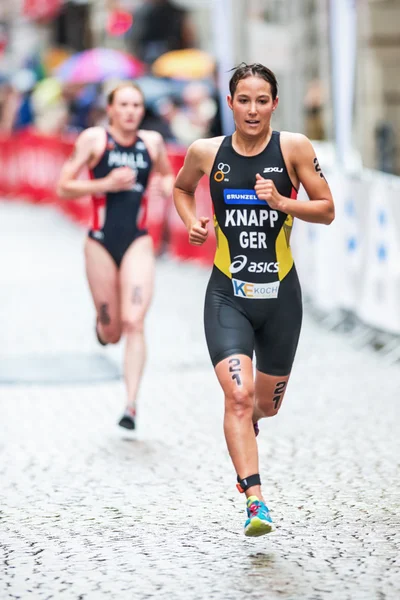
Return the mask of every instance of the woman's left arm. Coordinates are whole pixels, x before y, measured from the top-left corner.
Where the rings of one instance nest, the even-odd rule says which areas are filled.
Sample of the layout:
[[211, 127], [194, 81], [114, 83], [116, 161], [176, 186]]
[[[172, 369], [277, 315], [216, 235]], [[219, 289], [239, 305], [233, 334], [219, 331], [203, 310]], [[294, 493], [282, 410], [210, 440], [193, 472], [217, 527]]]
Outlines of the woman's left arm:
[[161, 177], [161, 189], [162, 193], [165, 197], [169, 197], [172, 193], [175, 178], [172, 169], [168, 156], [167, 148], [162, 136], [158, 132], [152, 131], [146, 131], [144, 135], [142, 130], [140, 133], [142, 137], [146, 139], [149, 150], [154, 166], [154, 171], [158, 173]]
[[294, 169], [310, 200], [309, 202], [303, 202], [285, 197], [278, 193], [272, 180], [263, 179], [258, 173], [255, 188], [258, 197], [265, 200], [271, 208], [279, 210], [292, 216], [308, 222], [325, 224], [329, 225], [334, 220], [335, 210], [332, 195], [328, 184], [322, 172], [313, 147], [309, 139], [301, 134], [292, 134], [287, 160]]

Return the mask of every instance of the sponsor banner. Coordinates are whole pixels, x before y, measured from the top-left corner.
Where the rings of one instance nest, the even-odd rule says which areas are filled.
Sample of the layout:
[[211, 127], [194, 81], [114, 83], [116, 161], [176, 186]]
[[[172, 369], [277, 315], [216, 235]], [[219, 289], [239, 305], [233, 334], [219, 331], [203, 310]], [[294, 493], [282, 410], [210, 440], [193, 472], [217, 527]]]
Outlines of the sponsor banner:
[[361, 281], [361, 288], [360, 301], [357, 311], [358, 316], [366, 323], [376, 328], [392, 333], [400, 334], [400, 230], [397, 218], [396, 211], [400, 194], [400, 183], [397, 178], [374, 173], [370, 182], [370, 201], [367, 208], [366, 247], [363, 274]]
[[[308, 223], [300, 220], [295, 220], [291, 241], [292, 253], [304, 295], [311, 299], [316, 307], [323, 312], [330, 312], [339, 308], [340, 302], [340, 288], [338, 284], [341, 262], [339, 257], [341, 245], [341, 231], [338, 218], [328, 227], [321, 224]], [[335, 179], [332, 174], [329, 180], [335, 200], [336, 210], [336, 215], [340, 214], [342, 193], [339, 189], [341, 182], [340, 178]], [[308, 201], [305, 191], [300, 187], [298, 201]], [[333, 187], [336, 187], [336, 196]]]
[[280, 281], [265, 283], [252, 283], [243, 281], [233, 278], [232, 282], [234, 294], [236, 297], [248, 299], [273, 299], [278, 297]]
[[367, 325], [392, 334], [400, 334], [400, 211], [398, 199], [400, 195], [400, 178], [364, 169], [358, 177], [346, 176], [338, 172], [330, 173], [329, 180], [336, 206], [336, 220], [328, 227], [314, 225], [299, 221], [295, 222], [292, 249], [302, 288], [315, 307], [328, 314], [337, 309], [343, 309], [356, 315]]
[[343, 187], [343, 201], [342, 212], [338, 215], [341, 235], [337, 258], [340, 266], [339, 294], [340, 308], [350, 312], [357, 312], [361, 302], [363, 274], [367, 266], [366, 261], [368, 221], [368, 217], [370, 198], [370, 183], [359, 177], [349, 177]]
[[[290, 243], [292, 252], [301, 284], [303, 296], [311, 298], [315, 287], [316, 277], [316, 261], [317, 249], [316, 231], [313, 224], [297, 219], [294, 222]], [[307, 195], [303, 187], [300, 185], [297, 202], [308, 201]]]
[[[313, 286], [311, 292], [313, 301], [318, 310], [329, 313], [340, 308], [343, 282], [342, 283], [343, 265], [343, 232], [341, 226], [341, 216], [343, 212], [343, 208], [346, 185], [346, 178], [339, 172], [335, 173], [331, 172], [329, 181], [335, 203], [337, 217], [330, 226], [319, 224], [311, 224], [309, 232], [313, 238], [314, 252], [313, 261], [314, 277]], [[295, 263], [297, 257], [294, 255]]]

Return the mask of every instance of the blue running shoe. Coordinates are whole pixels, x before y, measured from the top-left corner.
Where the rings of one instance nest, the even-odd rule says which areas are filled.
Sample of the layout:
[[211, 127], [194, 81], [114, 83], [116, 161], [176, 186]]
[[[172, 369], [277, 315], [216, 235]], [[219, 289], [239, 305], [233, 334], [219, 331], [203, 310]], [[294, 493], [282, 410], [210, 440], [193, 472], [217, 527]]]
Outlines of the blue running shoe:
[[260, 501], [256, 496], [250, 496], [247, 500], [247, 510], [248, 518], [245, 523], [244, 530], [245, 536], [254, 537], [270, 533], [275, 529], [268, 509], [264, 502]]

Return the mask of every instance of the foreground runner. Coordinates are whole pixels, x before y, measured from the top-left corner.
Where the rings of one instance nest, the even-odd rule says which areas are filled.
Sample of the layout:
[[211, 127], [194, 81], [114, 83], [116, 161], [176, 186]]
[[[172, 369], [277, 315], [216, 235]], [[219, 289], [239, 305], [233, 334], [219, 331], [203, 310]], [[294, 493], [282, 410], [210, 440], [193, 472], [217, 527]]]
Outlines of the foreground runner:
[[[136, 399], [145, 361], [144, 319], [152, 297], [155, 261], [152, 240], [145, 227], [146, 208], [143, 203], [143, 198], [152, 168], [162, 175], [161, 183], [164, 195], [172, 193], [173, 176], [162, 137], [157, 132], [137, 130], [144, 114], [144, 99], [141, 91], [135, 84], [123, 83], [110, 93], [108, 100], [108, 113], [110, 120], [110, 126], [107, 131], [100, 127], [89, 128], [78, 137], [73, 154], [63, 167], [58, 188], [61, 197], [72, 198], [92, 194], [94, 211], [93, 226], [86, 241], [85, 250], [87, 277], [97, 313], [96, 330], [98, 340], [102, 345], [119, 342], [122, 334], [126, 335], [125, 360], [124, 368], [128, 399], [126, 409], [118, 425], [130, 429], [135, 429]], [[77, 180], [79, 173], [85, 165], [90, 169], [91, 180]]]
[[[258, 536], [272, 531], [273, 524], [261, 491], [256, 437], [259, 419], [276, 415], [282, 403], [294, 359], [301, 327], [302, 313], [301, 291], [289, 243], [294, 216], [308, 222], [330, 224], [334, 217], [334, 205], [329, 187], [322, 173], [310, 141], [301, 134], [272, 131], [270, 121], [278, 103], [276, 78], [270, 70], [259, 64], [239, 66], [231, 78], [228, 105], [232, 109], [236, 127], [233, 136], [198, 140], [188, 150], [184, 165], [176, 179], [174, 197], [176, 208], [188, 231], [190, 243], [202, 245], [208, 236], [207, 218], [196, 216], [194, 193], [201, 177], [206, 174], [210, 179], [217, 247], [213, 269], [206, 293], [204, 315], [206, 339], [215, 371], [225, 396], [224, 430], [227, 444], [237, 475], [238, 487], [247, 497], [246, 536]], [[311, 202], [296, 202], [297, 191], [302, 182]], [[252, 360], [254, 350], [256, 357], [256, 374], [254, 379]]]

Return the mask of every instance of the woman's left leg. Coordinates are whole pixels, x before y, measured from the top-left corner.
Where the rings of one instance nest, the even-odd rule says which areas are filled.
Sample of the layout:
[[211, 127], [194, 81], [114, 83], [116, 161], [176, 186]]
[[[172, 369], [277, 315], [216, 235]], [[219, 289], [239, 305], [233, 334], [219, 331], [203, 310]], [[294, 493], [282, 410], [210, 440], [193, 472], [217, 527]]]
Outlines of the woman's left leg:
[[[274, 309], [266, 320], [263, 327], [258, 328], [255, 337], [255, 351], [257, 359], [257, 368], [255, 380], [255, 403], [252, 422], [256, 423], [259, 419], [274, 416], [278, 413], [285, 395], [292, 367], [296, 352], [301, 329], [302, 315], [301, 293], [296, 273], [293, 269], [286, 282], [285, 279], [281, 284], [280, 294]], [[255, 424], [256, 434], [258, 428]]]
[[290, 374], [282, 376], [269, 375], [258, 370], [257, 369], [255, 380], [255, 405], [253, 413], [253, 422], [256, 423], [259, 419], [269, 417], [275, 416], [278, 412], [281, 406], [286, 390]]
[[137, 395], [146, 359], [146, 348], [144, 332], [144, 320], [152, 298], [154, 284], [155, 262], [153, 242], [149, 235], [144, 235], [135, 240], [128, 249], [123, 258], [120, 269], [121, 311], [122, 329], [126, 339], [124, 369], [127, 392], [127, 405], [133, 412], [135, 409]]

